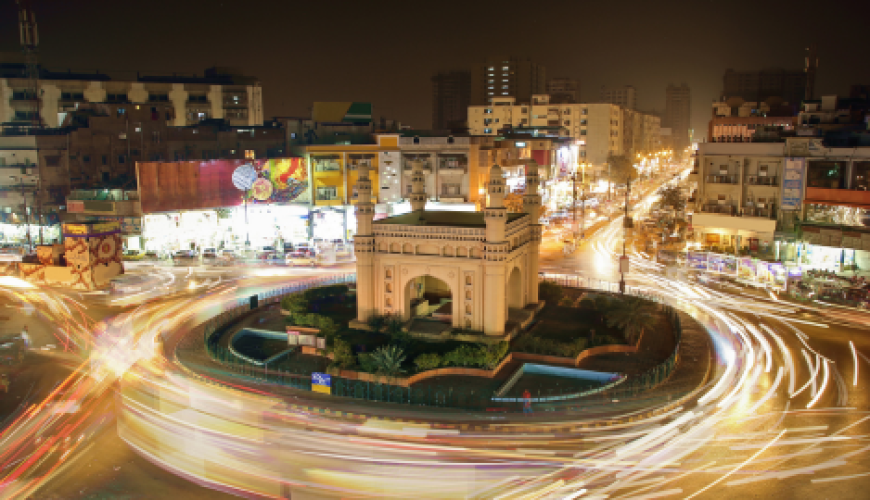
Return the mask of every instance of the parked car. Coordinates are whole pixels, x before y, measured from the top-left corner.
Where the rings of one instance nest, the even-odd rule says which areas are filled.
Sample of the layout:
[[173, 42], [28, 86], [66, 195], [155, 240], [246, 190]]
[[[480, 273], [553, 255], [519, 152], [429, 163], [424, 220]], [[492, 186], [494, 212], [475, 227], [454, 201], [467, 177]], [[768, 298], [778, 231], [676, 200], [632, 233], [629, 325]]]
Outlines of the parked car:
[[237, 257], [235, 251], [231, 249], [222, 249], [218, 255], [219, 259], [223, 261], [230, 262], [234, 261]]
[[202, 253], [202, 258], [204, 261], [207, 260], [213, 260], [217, 258], [217, 248], [213, 248], [209, 247], [211, 248], [205, 248]]

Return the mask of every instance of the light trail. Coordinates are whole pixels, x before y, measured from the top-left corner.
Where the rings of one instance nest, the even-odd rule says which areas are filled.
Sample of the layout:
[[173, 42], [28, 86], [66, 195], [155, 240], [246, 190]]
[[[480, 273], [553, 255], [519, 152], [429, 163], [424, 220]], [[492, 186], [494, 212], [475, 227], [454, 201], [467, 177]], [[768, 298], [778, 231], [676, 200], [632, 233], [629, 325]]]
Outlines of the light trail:
[[853, 357], [854, 369], [853, 382], [853, 386], [858, 386], [858, 377], [859, 373], [858, 358], [856, 349], [852, 341], [850, 339], [849, 343], [851, 351]]

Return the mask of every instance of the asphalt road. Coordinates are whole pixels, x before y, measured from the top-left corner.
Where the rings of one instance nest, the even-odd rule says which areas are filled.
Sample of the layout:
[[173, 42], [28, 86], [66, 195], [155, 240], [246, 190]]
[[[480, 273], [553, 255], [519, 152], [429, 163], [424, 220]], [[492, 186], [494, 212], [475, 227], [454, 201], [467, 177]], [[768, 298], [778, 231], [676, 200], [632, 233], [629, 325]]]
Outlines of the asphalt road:
[[[121, 393], [108, 392], [124, 409], [120, 429], [162, 463], [155, 467], [121, 442], [110, 423], [93, 431], [104, 416], [117, 414], [106, 397], [98, 397], [82, 428], [92, 432], [57, 470], [44, 462], [26, 470], [28, 479], [43, 481], [32, 495], [36, 498], [113, 497], [148, 498], [197, 498], [212, 493], [166, 471], [183, 473], [244, 496], [326, 497], [343, 496], [476, 498], [867, 498], [870, 490], [870, 406], [866, 390], [870, 383], [870, 346], [863, 314], [794, 305], [765, 293], [733, 287], [712, 288], [663, 277], [661, 270], [635, 253], [627, 282], [687, 311], [708, 327], [716, 349], [716, 373], [704, 390], [663, 416], [639, 419], [613, 428], [555, 430], [543, 424], [507, 435], [474, 428], [452, 431], [406, 423], [342, 421], [312, 412], [299, 412], [283, 402], [252, 391], [253, 385], [240, 380], [237, 388], [219, 387], [192, 376], [170, 360], [148, 355], [134, 360], [121, 383]], [[237, 296], [297, 278], [272, 273], [185, 291], [182, 286], [135, 309], [121, 322], [138, 342], [147, 342], [147, 332], [188, 328]], [[579, 270], [594, 281], [615, 278], [615, 257], [621, 250], [619, 219], [563, 262], [548, 262], [542, 271]], [[34, 439], [33, 425], [63, 433], [71, 421], [32, 422], [10, 434], [23, 440]], [[0, 483], [0, 495], [5, 495], [11, 483]], [[20, 476], [13, 486], [23, 487]]]

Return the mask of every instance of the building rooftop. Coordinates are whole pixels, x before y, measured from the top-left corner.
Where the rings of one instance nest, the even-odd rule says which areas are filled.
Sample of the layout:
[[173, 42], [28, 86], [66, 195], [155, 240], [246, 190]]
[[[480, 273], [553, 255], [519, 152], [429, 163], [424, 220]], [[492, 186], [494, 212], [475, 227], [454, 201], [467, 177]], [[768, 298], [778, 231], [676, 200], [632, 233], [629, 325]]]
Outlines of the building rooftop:
[[[434, 211], [430, 211], [422, 210], [374, 221], [374, 224], [409, 225], [418, 226], [460, 227], [465, 228], [485, 228], [486, 225], [483, 212]], [[529, 215], [525, 213], [507, 213], [508, 219], [508, 223]]]

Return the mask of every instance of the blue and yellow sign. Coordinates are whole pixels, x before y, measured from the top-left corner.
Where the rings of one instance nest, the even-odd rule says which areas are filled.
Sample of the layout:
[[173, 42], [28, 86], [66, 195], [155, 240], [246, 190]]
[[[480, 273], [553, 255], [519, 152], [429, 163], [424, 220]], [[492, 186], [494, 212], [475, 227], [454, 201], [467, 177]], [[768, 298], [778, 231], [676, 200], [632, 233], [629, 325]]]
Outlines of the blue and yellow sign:
[[331, 375], [317, 372], [312, 372], [312, 392], [318, 392], [327, 394], [331, 394]]

